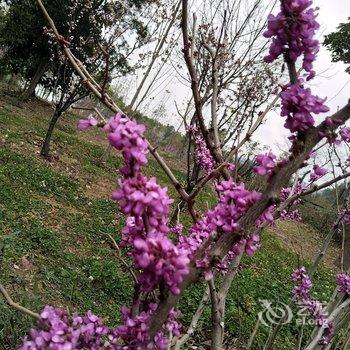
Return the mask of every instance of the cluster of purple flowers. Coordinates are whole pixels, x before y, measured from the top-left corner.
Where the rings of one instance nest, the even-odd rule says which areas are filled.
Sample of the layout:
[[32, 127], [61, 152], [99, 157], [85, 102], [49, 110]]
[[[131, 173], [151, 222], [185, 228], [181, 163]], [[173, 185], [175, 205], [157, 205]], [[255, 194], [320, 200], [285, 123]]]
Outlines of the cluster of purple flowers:
[[266, 154], [260, 154], [256, 157], [256, 161], [255, 159], [257, 165], [253, 168], [254, 172], [261, 176], [268, 176], [272, 174], [272, 172], [276, 165], [276, 156], [271, 152], [270, 152]]
[[[168, 349], [168, 339], [162, 331], [158, 332], [154, 338], [152, 346], [149, 335], [149, 322], [153, 313], [157, 308], [157, 303], [150, 303], [145, 311], [140, 312], [136, 317], [132, 317], [130, 308], [124, 307], [122, 309], [122, 320], [123, 324], [119, 326], [115, 329], [119, 342], [121, 339], [124, 344], [128, 344], [128, 346], [119, 346], [117, 350], [132, 350], [136, 349], [143, 350], [149, 350], [153, 349], [164, 350]], [[173, 309], [171, 309], [166, 322], [163, 327], [163, 331], [171, 332], [170, 333], [175, 336], [179, 336], [182, 325], [177, 321], [178, 313]]]
[[209, 227], [213, 230], [218, 231], [222, 230], [223, 232], [230, 233], [235, 232], [239, 229], [238, 222], [239, 218], [260, 198], [261, 194], [255, 191], [250, 191], [246, 189], [244, 184], [242, 183], [238, 185], [230, 179], [217, 185], [216, 187], [220, 194], [220, 198], [218, 203], [214, 210], [208, 212], [207, 216], [210, 222]]
[[167, 194], [167, 189], [158, 185], [155, 178], [148, 178], [140, 172], [141, 167], [147, 164], [148, 147], [143, 135], [145, 127], [134, 122], [124, 115], [118, 114], [106, 124], [105, 129], [109, 134], [108, 136], [110, 144], [122, 153], [126, 165], [120, 170], [125, 177], [119, 180], [119, 187], [113, 194], [113, 199], [117, 200], [123, 213], [128, 216], [126, 227], [122, 230], [122, 241], [124, 246], [130, 246], [132, 250], [130, 255], [134, 257], [136, 267], [141, 270], [138, 277], [142, 290], [151, 291], [163, 280], [173, 293], [179, 293], [178, 285], [182, 282], [183, 276], [187, 274], [189, 260], [185, 251], [177, 249], [173, 242], [166, 237], [170, 230], [168, 226], [169, 207], [172, 201]]
[[183, 229], [183, 225], [180, 223], [177, 224], [173, 227], [170, 228], [170, 232], [175, 234], [180, 235], [182, 233]]
[[295, 209], [290, 211], [284, 210], [282, 210], [280, 214], [280, 218], [283, 220], [301, 221], [302, 219], [301, 215], [298, 209]]
[[322, 305], [319, 301], [315, 300], [310, 296], [310, 292], [312, 288], [312, 283], [308, 275], [307, 275], [305, 267], [301, 267], [292, 272], [292, 279], [296, 285], [292, 291], [292, 295], [299, 300], [300, 305], [306, 309], [314, 319], [318, 327], [321, 327], [325, 329], [325, 331], [320, 341], [320, 345], [326, 345], [330, 342], [334, 335], [333, 330], [334, 326], [333, 323], [328, 321], [328, 314], [324, 310]]
[[347, 207], [342, 210], [342, 220], [346, 225], [350, 225], [350, 208], [349, 206], [345, 206]]
[[[122, 324], [116, 328], [116, 330], [125, 345], [127, 343], [130, 349], [146, 349], [150, 342], [150, 338], [148, 333], [149, 327], [149, 323], [152, 313], [157, 309], [157, 304], [152, 303], [148, 305], [147, 310], [140, 313], [134, 317], [132, 317], [130, 308], [124, 306], [121, 310], [122, 316]], [[162, 337], [158, 335], [158, 342], [160, 339], [162, 343]]]
[[201, 168], [207, 173], [209, 173], [213, 170], [215, 166], [215, 162], [207, 147], [205, 142], [198, 132], [197, 128], [193, 126], [189, 126], [191, 127], [188, 127], [188, 132], [192, 135], [194, 142], [196, 146], [195, 153], [196, 151], [196, 159]]
[[177, 248], [172, 242], [172, 241], [160, 234], [155, 234], [143, 239], [136, 239], [134, 242], [134, 249], [132, 254], [134, 257], [136, 267], [142, 270], [142, 272], [139, 276], [139, 281], [143, 291], [152, 291], [162, 280], [166, 283], [173, 294], [179, 294], [180, 292], [178, 286], [183, 280], [183, 276], [189, 273], [188, 267], [189, 261], [187, 251]]
[[319, 49], [319, 42], [314, 39], [315, 32], [319, 27], [314, 10], [310, 8], [312, 1], [308, 0], [284, 0], [281, 5], [281, 11], [275, 16], [269, 14], [268, 21], [268, 29], [263, 35], [268, 38], [273, 38], [269, 53], [265, 58], [265, 62], [271, 62], [278, 58], [283, 53], [290, 62], [295, 62], [299, 56], [303, 56], [303, 67], [309, 74], [308, 79], [314, 78], [315, 74], [313, 70], [313, 62]]
[[[179, 241], [179, 246], [190, 253], [190, 257], [194, 257], [197, 250], [204, 242], [209, 240], [214, 237], [217, 233], [222, 232], [227, 234], [231, 234], [238, 231], [239, 228], [238, 221], [243, 214], [260, 198], [260, 193], [254, 191], [250, 191], [245, 188], [244, 184], [237, 184], [231, 180], [227, 180], [217, 185], [217, 189], [220, 194], [219, 202], [216, 207], [208, 212], [207, 215], [191, 227], [188, 236], [180, 236]], [[251, 256], [258, 248], [258, 244], [260, 239], [258, 235], [250, 235], [247, 239], [243, 239], [232, 247], [231, 251], [227, 256], [222, 263], [216, 266], [219, 270], [223, 270], [235, 256], [239, 255], [240, 250], [244, 248], [247, 255]], [[195, 262], [198, 268], [208, 269], [210, 266], [207, 256]]]
[[64, 309], [55, 309], [47, 305], [41, 313], [41, 318], [38, 323], [38, 329], [32, 329], [29, 334], [24, 340], [19, 350], [31, 350], [42, 349], [63, 350], [86, 349], [96, 350], [101, 349], [117, 349], [116, 345], [116, 339], [114, 333], [108, 327], [104, 326], [101, 320], [90, 312], [83, 316], [77, 315], [70, 316]]
[[301, 268], [295, 270], [292, 274], [292, 279], [296, 284], [292, 292], [292, 295], [301, 299], [305, 300], [309, 298], [309, 293], [312, 287], [312, 283], [309, 277], [306, 273], [306, 271], [305, 267], [299, 267]]
[[[298, 182], [294, 188], [290, 187], [282, 188], [280, 195], [281, 202], [282, 202], [286, 201], [289, 197], [293, 195], [302, 193], [305, 189], [305, 187], [302, 183]], [[280, 212], [280, 217], [282, 220], [286, 220], [301, 221], [301, 217], [300, 213], [298, 209], [290, 210], [285, 209]], [[294, 201], [291, 205], [297, 205], [301, 203], [301, 199], [299, 198]]]
[[[122, 153], [125, 164], [121, 169], [122, 179], [118, 181], [119, 186], [117, 190], [113, 192], [112, 198], [119, 203], [122, 213], [127, 215], [126, 225], [122, 231], [122, 245], [130, 248], [129, 255], [134, 258], [135, 266], [138, 270], [138, 281], [142, 291], [152, 291], [161, 283], [167, 286], [174, 295], [180, 292], [178, 286], [189, 271], [188, 267], [189, 263], [188, 252], [182, 248], [178, 248], [166, 235], [170, 232], [176, 232], [168, 227], [169, 216], [169, 207], [172, 202], [167, 193], [167, 188], [163, 188], [157, 183], [155, 178], [148, 178], [140, 172], [141, 168], [147, 164], [148, 144], [144, 137], [145, 127], [131, 120], [119, 112], [115, 117], [111, 118], [104, 128], [108, 133], [108, 138], [111, 145]], [[144, 310], [132, 318], [128, 308], [123, 308], [123, 325], [118, 327], [115, 331], [118, 338], [123, 344], [119, 349], [159, 349], [167, 349], [167, 339], [161, 331], [151, 340], [148, 335], [148, 323], [153, 312], [158, 304], [150, 304], [148, 310]], [[180, 326], [176, 318], [176, 313], [173, 309], [169, 315], [169, 319], [165, 326], [175, 334], [179, 332]], [[88, 122], [81, 121], [80, 124], [85, 126]], [[180, 227], [176, 227], [179, 232]]]
[[111, 118], [105, 126], [105, 129], [108, 133], [108, 138], [111, 145], [118, 150], [122, 152], [125, 162], [125, 166], [121, 170], [122, 174], [125, 175], [131, 176], [140, 170], [141, 167], [147, 164], [148, 144], [144, 137], [145, 127], [143, 124], [138, 124], [130, 119], [125, 115], [119, 112], [117, 115]]
[[262, 227], [262, 225], [266, 222], [271, 226], [275, 225], [274, 218], [273, 214], [276, 207], [276, 205], [271, 205], [264, 211], [256, 221], [255, 223], [256, 227]]
[[83, 119], [79, 120], [78, 124], [78, 128], [81, 130], [85, 130], [91, 127], [96, 126], [97, 126], [98, 122], [92, 115], [87, 118], [88, 119]]
[[163, 188], [158, 185], [155, 178], [148, 178], [141, 173], [137, 173], [134, 177], [128, 177], [119, 180], [119, 188], [113, 192], [112, 198], [119, 202], [123, 214], [136, 218], [141, 217], [145, 214], [148, 218], [150, 228], [159, 232], [168, 233], [169, 229], [167, 226], [169, 211], [169, 205], [173, 202], [168, 196], [166, 187]]
[[343, 127], [345, 128], [341, 128], [339, 132], [340, 136], [342, 141], [346, 142], [350, 142], [350, 128], [348, 127]]
[[[281, 202], [286, 200], [291, 196], [293, 195], [302, 193], [305, 189], [305, 185], [303, 183], [299, 182], [298, 182], [295, 187], [288, 187], [282, 188], [280, 195]], [[301, 200], [300, 198], [295, 201], [294, 200], [294, 204], [298, 204], [302, 201]]]
[[243, 238], [233, 246], [229, 252], [222, 261], [221, 261], [214, 266], [216, 270], [220, 271], [223, 275], [227, 272], [229, 267], [231, 263], [235, 258], [243, 253], [250, 257], [252, 257], [260, 247], [260, 236], [254, 233], [250, 235], [246, 238]]
[[168, 347], [168, 340], [165, 334], [167, 332], [175, 336], [179, 336], [182, 325], [177, 321], [178, 313], [173, 308], [170, 312], [162, 330], [158, 332], [154, 338], [154, 342], [151, 342], [148, 332], [150, 319], [153, 313], [157, 308], [157, 304], [151, 302], [145, 311], [140, 312], [137, 316], [132, 317], [130, 308], [122, 307], [122, 325], [112, 328], [104, 325], [100, 318], [90, 312], [83, 316], [76, 314], [70, 316], [64, 309], [54, 308], [46, 306], [41, 314], [41, 318], [38, 322], [37, 329], [32, 329], [24, 340], [19, 350], [36, 350], [40, 349], [61, 350], [90, 349], [88, 350], [132, 350], [136, 349], [143, 350], [166, 350]]
[[327, 169], [321, 167], [315, 164], [313, 167], [313, 169], [310, 175], [310, 181], [314, 182], [321, 178], [328, 173]]
[[[314, 38], [315, 32], [319, 27], [316, 17], [314, 9], [309, 7], [313, 4], [311, 0], [286, 0], [281, 3], [281, 11], [275, 16], [269, 14], [268, 21], [268, 29], [263, 35], [268, 38], [272, 38], [269, 54], [265, 58], [265, 62], [271, 62], [278, 58], [280, 55], [284, 55], [284, 59], [288, 62], [295, 63], [299, 57], [303, 56], [303, 68], [308, 73], [307, 80], [312, 79], [315, 75], [313, 68], [313, 62], [319, 49], [319, 42]], [[313, 126], [315, 122], [313, 115], [327, 112], [329, 108], [323, 104], [326, 100], [312, 94], [311, 89], [302, 87], [303, 79], [299, 78], [297, 82], [291, 82], [294, 84], [286, 86], [280, 95], [282, 102], [281, 116], [287, 118], [284, 126], [292, 132], [302, 132]]]
[[340, 291], [346, 295], [346, 296], [350, 297], [350, 275], [344, 274], [346, 273], [340, 273], [342, 274], [338, 274], [336, 278], [337, 279], [337, 283], [339, 287], [339, 291]]
[[253, 256], [260, 247], [260, 236], [256, 234], [250, 234], [247, 239], [243, 239], [238, 243], [244, 246], [245, 252], [247, 256]]
[[287, 87], [280, 95], [282, 101], [281, 116], [288, 117], [284, 126], [292, 132], [304, 131], [313, 126], [315, 121], [312, 115], [326, 112], [330, 109], [324, 105], [325, 99], [321, 99], [321, 98], [312, 94], [310, 88], [304, 88], [296, 84]]

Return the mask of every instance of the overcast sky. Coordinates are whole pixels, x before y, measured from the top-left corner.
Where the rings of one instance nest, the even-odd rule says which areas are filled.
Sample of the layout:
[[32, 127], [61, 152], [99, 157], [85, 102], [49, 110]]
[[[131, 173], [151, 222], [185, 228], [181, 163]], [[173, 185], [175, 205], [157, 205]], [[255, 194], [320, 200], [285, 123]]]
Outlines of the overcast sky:
[[[332, 63], [330, 52], [322, 46], [315, 64], [315, 68], [318, 75], [314, 79], [311, 84], [312, 92], [322, 97], [328, 97], [326, 104], [330, 107], [331, 113], [344, 106], [350, 97], [350, 75], [344, 71], [346, 67], [343, 63]], [[314, 4], [319, 7], [319, 13], [318, 20], [321, 26], [318, 33], [319, 39], [322, 43], [324, 35], [328, 34], [334, 31], [341, 22], [346, 22], [350, 14], [350, 0], [315, 0]], [[276, 112], [272, 112], [269, 116], [266, 124], [257, 131], [256, 138], [262, 142], [269, 145], [274, 150], [284, 146], [288, 131], [283, 128], [284, 120]]]

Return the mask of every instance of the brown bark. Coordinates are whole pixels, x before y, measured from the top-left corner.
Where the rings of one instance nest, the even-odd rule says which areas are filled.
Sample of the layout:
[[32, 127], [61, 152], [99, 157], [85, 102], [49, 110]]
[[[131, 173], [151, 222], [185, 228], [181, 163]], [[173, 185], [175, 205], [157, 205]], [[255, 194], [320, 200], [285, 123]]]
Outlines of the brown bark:
[[22, 93], [21, 98], [24, 101], [26, 101], [32, 97], [35, 97], [35, 89], [46, 70], [47, 66], [47, 62], [43, 60], [39, 64], [35, 73], [31, 80], [29, 85], [26, 90]]
[[41, 156], [47, 159], [49, 158], [50, 150], [50, 145], [54, 129], [58, 121], [62, 114], [62, 111], [58, 109], [56, 109], [50, 122], [49, 127], [48, 129], [40, 152]]

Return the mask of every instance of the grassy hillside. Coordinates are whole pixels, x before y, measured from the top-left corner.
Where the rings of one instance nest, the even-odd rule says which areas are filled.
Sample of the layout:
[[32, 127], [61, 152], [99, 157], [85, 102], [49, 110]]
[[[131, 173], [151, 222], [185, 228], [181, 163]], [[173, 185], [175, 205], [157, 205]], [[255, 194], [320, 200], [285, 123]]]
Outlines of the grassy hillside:
[[[130, 301], [132, 289], [128, 273], [120, 263], [106, 234], [111, 234], [118, 242], [123, 220], [119, 214], [117, 205], [109, 199], [115, 184], [116, 170], [122, 159], [116, 154], [109, 155], [104, 137], [97, 131], [79, 133], [75, 127], [78, 117], [71, 115], [64, 116], [55, 133], [53, 143], [53, 161], [49, 163], [39, 158], [39, 148], [51, 113], [50, 106], [37, 102], [27, 104], [21, 108], [3, 98], [0, 103], [0, 279], [15, 301], [35, 311], [40, 311], [43, 305], [65, 306], [70, 310], [85, 312], [89, 309], [100, 315], [112, 326], [118, 323], [120, 306]], [[318, 233], [307, 226], [293, 223], [285, 223], [272, 231], [264, 233], [262, 249], [252, 258], [244, 260], [244, 268], [232, 286], [227, 306], [227, 330], [230, 341], [238, 343], [246, 341], [254, 326], [257, 314], [261, 309], [259, 299], [288, 300], [291, 288], [290, 273], [299, 262], [308, 264], [320, 241]], [[0, 297], [0, 349], [14, 349], [34, 321], [9, 308]], [[329, 297], [334, 287], [332, 257], [315, 277], [316, 282], [315, 295], [323, 301]], [[198, 284], [190, 289], [181, 300], [184, 325], [188, 324], [201, 296], [204, 285]], [[281, 330], [276, 349], [293, 349], [298, 329], [294, 324]], [[195, 336], [203, 343], [207, 339], [211, 311], [207, 309]], [[147, 169], [148, 175], [157, 177], [162, 184], [166, 185], [167, 179], [152, 159]], [[165, 154], [178, 179], [184, 180], [180, 162], [174, 158]], [[210, 193], [204, 193], [198, 202], [202, 209], [213, 205]], [[268, 329], [262, 328], [253, 349], [260, 349], [266, 337]], [[304, 240], [314, 247], [313, 251], [299, 251], [298, 247], [306, 247]], [[170, 187], [170, 196], [177, 197]]]

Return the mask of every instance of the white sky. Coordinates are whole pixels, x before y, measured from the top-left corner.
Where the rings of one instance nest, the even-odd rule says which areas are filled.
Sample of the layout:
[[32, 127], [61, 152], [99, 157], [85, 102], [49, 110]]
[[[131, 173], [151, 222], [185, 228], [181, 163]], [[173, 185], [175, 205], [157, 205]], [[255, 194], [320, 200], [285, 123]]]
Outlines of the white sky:
[[[331, 109], [330, 113], [334, 112], [345, 105], [350, 97], [350, 74], [345, 72], [346, 65], [339, 63], [333, 63], [331, 60], [331, 53], [322, 46], [314, 66], [318, 75], [315, 78], [311, 83], [313, 93], [322, 97], [328, 97], [326, 103]], [[315, 0], [314, 4], [319, 7], [319, 12], [318, 21], [321, 26], [318, 33], [319, 39], [322, 43], [324, 35], [328, 34], [334, 31], [339, 24], [347, 21], [350, 16], [350, 0]], [[288, 131], [283, 128], [284, 118], [280, 117], [277, 112], [271, 112], [266, 123], [257, 132], [256, 139], [276, 150], [281, 147], [285, 149], [286, 137]]]

